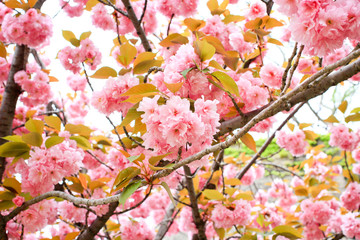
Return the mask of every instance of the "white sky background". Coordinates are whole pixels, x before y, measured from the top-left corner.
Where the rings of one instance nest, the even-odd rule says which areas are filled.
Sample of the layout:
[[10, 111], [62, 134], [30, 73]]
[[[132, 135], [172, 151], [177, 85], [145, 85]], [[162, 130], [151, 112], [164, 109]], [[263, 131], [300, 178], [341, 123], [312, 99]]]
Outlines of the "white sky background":
[[[51, 83], [54, 94], [60, 94], [65, 98], [66, 92], [72, 92], [66, 83], [66, 78], [73, 73], [65, 70], [58, 59], [55, 59], [58, 51], [67, 46], [74, 47], [62, 37], [62, 30], [71, 30], [78, 38], [82, 32], [92, 31], [90, 38], [100, 50], [102, 54], [102, 63], [98, 68], [105, 66], [109, 66], [118, 71], [122, 69], [110, 55], [110, 51], [113, 46], [113, 39], [116, 38], [116, 33], [112, 31], [107, 31], [97, 28], [92, 25], [90, 12], [85, 11], [81, 17], [73, 18], [69, 18], [64, 11], [61, 10], [61, 6], [57, 0], [53, 1], [47, 0], [43, 6], [42, 11], [53, 19], [53, 35], [50, 45], [42, 50], [52, 62], [49, 68], [51, 71], [50, 75], [54, 76], [61, 82], [57, 83]], [[268, 55], [264, 58], [265, 63], [274, 62], [281, 66], [284, 60], [288, 59], [292, 51], [292, 45], [288, 47], [279, 47], [272, 44], [268, 44], [269, 48]], [[110, 131], [112, 127], [103, 114], [100, 114], [95, 110], [89, 112], [88, 116], [85, 121], [86, 125], [99, 128], [105, 131]], [[325, 133], [324, 128], [326, 126], [317, 119], [307, 106], [304, 106], [296, 116], [300, 123], [314, 123], [315, 130]], [[228, 9], [230, 9], [232, 14], [243, 16], [250, 1], [241, 1], [236, 5], [229, 5]], [[196, 18], [205, 20], [212, 15], [206, 6], [207, 0], [199, 0], [199, 14]], [[321, 118], [326, 119], [331, 113], [331, 111], [319, 106], [320, 98], [309, 101], [316, 111], [321, 110], [319, 114]], [[167, 28], [168, 20], [159, 14], [161, 18], [158, 23], [157, 35], [161, 32], [165, 33]], [[350, 102], [348, 111], [358, 106], [359, 92], [354, 97], [346, 99]], [[334, 87], [324, 95], [324, 101], [328, 106], [333, 107], [332, 98], [332, 94]], [[92, 84], [96, 90], [100, 90], [106, 79], [90, 79]], [[338, 88], [336, 99], [339, 105], [345, 88]], [[115, 124], [120, 124], [121, 120], [119, 114], [109, 115]], [[273, 38], [280, 39], [281, 35], [281, 31], [274, 29], [272, 35]], [[274, 12], [271, 16], [279, 17], [285, 20], [287, 18]], [[278, 114], [276, 118], [280, 120], [287, 117], [283, 114]], [[267, 136], [262, 134], [254, 134], [254, 138], [261, 137]], [[87, 68], [88, 74], [91, 76], [94, 72]], [[158, 40], [154, 37], [149, 38], [158, 44]], [[339, 113], [338, 119], [343, 122], [343, 118]], [[357, 129], [356, 123], [349, 125]], [[350, 86], [351, 84], [346, 82], [344, 86]], [[86, 91], [91, 92], [88, 86]], [[57, 88], [58, 92], [55, 92]]]

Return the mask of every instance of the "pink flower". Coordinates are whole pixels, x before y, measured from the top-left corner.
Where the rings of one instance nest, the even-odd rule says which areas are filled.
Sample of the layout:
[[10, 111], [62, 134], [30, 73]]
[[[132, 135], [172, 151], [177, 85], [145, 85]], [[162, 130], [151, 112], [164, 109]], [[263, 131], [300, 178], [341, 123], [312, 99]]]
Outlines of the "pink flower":
[[299, 131], [292, 133], [287, 133], [283, 130], [276, 132], [276, 138], [277, 138], [276, 142], [280, 147], [284, 148], [289, 151], [292, 155], [297, 156], [303, 155], [305, 153], [307, 145], [308, 145], [306, 141], [305, 140], [305, 135], [303, 131]]
[[272, 87], [278, 89], [281, 87], [282, 81], [283, 69], [280, 67], [273, 65], [275, 64], [270, 63], [262, 67], [260, 71], [260, 76], [263, 81], [267, 86]]
[[360, 206], [360, 184], [356, 182], [351, 182], [347, 187], [345, 191], [341, 194], [340, 198], [343, 206], [350, 211], [358, 210]]
[[263, 2], [259, 0], [256, 0], [255, 2], [251, 4], [248, 12], [246, 16], [250, 19], [260, 18], [266, 15], [266, 4]]
[[12, 199], [13, 203], [17, 206], [19, 207], [20, 206], [24, 203], [25, 199], [24, 197], [20, 196], [16, 196], [16, 197]]

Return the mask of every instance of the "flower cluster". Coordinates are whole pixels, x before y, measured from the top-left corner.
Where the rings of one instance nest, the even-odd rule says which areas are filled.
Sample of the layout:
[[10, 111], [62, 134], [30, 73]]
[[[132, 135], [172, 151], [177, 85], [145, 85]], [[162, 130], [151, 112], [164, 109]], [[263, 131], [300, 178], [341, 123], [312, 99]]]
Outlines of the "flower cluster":
[[130, 73], [129, 73], [122, 76], [118, 76], [117, 78], [110, 77], [106, 82], [104, 88], [100, 91], [94, 91], [91, 101], [92, 104], [98, 111], [108, 115], [116, 111], [121, 112], [125, 115], [129, 109], [133, 104], [126, 102], [122, 102], [129, 97], [120, 95], [124, 93], [131, 88], [139, 84], [139, 79], [135, 77], [132, 77]]
[[24, 92], [20, 99], [26, 106], [33, 107], [42, 104], [48, 103], [52, 96], [51, 88], [50, 88], [48, 75], [44, 72], [38, 69], [32, 79], [30, 79], [28, 73], [25, 71], [19, 71], [15, 74], [14, 79], [17, 84], [21, 86], [22, 89], [26, 91], [26, 95]]
[[216, 101], [205, 100], [201, 99], [196, 100], [194, 104], [194, 113], [190, 109], [190, 102], [186, 99], [182, 99], [178, 96], [174, 96], [167, 100], [166, 104], [162, 105], [157, 104], [160, 96], [156, 96], [153, 98], [144, 98], [139, 105], [138, 111], [143, 111], [142, 120], [147, 125], [147, 132], [143, 135], [144, 145], [148, 148], [153, 148], [156, 154], [165, 154], [171, 152], [172, 156], [176, 156], [179, 148], [182, 147], [183, 156], [189, 156], [189, 154], [197, 152], [210, 145], [212, 141], [212, 136], [216, 133], [219, 119], [219, 115], [216, 111]]
[[52, 35], [52, 23], [50, 17], [49, 17], [37, 12], [37, 10], [33, 9], [29, 9], [25, 14], [15, 17], [10, 14], [5, 15], [4, 19], [2, 23], [2, 31], [5, 38], [8, 42], [26, 45], [30, 47], [38, 47], [41, 45], [46, 43]]
[[337, 1], [325, 0], [321, 1], [313, 0], [307, 0], [303, 1], [297, 0], [293, 1], [287, 0], [274, 0], [280, 6], [279, 11], [291, 17], [289, 29], [291, 30], [293, 39], [298, 42], [304, 44], [307, 48], [307, 52], [314, 55], [324, 56], [342, 46], [344, 40], [348, 37], [354, 39], [359, 39], [359, 34], [358, 29], [360, 25], [360, 7], [357, 0], [343, 0]]
[[22, 176], [22, 187], [25, 192], [29, 192], [33, 196], [44, 193], [53, 189], [54, 185], [60, 181], [65, 176], [77, 173], [80, 167], [81, 162], [84, 157], [83, 151], [77, 148], [75, 140], [66, 140], [61, 143], [50, 148], [46, 149], [35, 147], [34, 151], [30, 151], [30, 157], [27, 161], [27, 163], [24, 161], [16, 166], [17, 170]]
[[336, 146], [340, 148], [345, 151], [352, 151], [356, 148], [360, 141], [359, 133], [357, 132], [350, 132], [348, 128], [344, 125], [341, 124], [337, 126], [333, 126], [330, 130], [331, 133], [330, 138], [329, 144], [332, 146]]
[[307, 145], [308, 145], [305, 139], [305, 135], [303, 131], [299, 131], [292, 133], [288, 133], [283, 130], [276, 132], [277, 143], [280, 147], [284, 148], [289, 151], [292, 155], [297, 156], [303, 155], [305, 153]]
[[231, 210], [223, 205], [221, 204], [217, 204], [212, 212], [211, 217], [211, 219], [214, 223], [216, 228], [229, 228], [233, 226], [234, 225], [245, 225], [250, 221], [251, 217], [251, 206], [249, 202], [245, 200], [236, 200], [238, 201], [234, 201], [234, 203], [235, 207]]
[[101, 53], [95, 46], [92, 41], [88, 37], [80, 42], [80, 47], [75, 48], [67, 47], [63, 49], [58, 53], [58, 57], [60, 61], [64, 68], [71, 71], [75, 74], [81, 70], [80, 63], [85, 63], [89, 66], [91, 70], [95, 70], [97, 66], [101, 63]]

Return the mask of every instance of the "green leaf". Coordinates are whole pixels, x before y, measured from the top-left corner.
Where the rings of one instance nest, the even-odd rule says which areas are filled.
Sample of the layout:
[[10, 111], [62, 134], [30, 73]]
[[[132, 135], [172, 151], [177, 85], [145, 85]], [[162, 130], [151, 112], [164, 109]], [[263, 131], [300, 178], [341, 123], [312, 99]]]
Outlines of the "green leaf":
[[30, 146], [29, 148], [28, 144], [21, 142], [7, 142], [0, 146], [0, 156], [5, 157], [16, 157], [24, 154], [30, 151]]
[[24, 142], [33, 146], [41, 147], [43, 140], [42, 135], [37, 132], [29, 132], [31, 133], [21, 135]]
[[106, 67], [103, 67], [99, 69], [91, 76], [90, 76], [91, 78], [102, 79], [106, 79], [110, 77], [117, 77], [117, 73], [113, 68], [105, 66]]
[[200, 58], [202, 62], [203, 61], [208, 60], [212, 58], [216, 51], [215, 47], [207, 42], [206, 40], [197, 40], [194, 42], [194, 46], [195, 52]]
[[133, 73], [136, 74], [142, 74], [147, 73], [150, 68], [153, 67], [160, 67], [163, 61], [159, 60], [155, 60], [154, 59], [150, 60], [145, 60], [141, 62], [139, 62], [135, 67], [134, 65]]
[[18, 135], [12, 135], [10, 136], [2, 137], [3, 139], [13, 142], [23, 142], [22, 136]]
[[80, 37], [80, 41], [84, 40], [90, 37], [91, 33], [91, 31], [87, 31], [89, 32], [83, 32]]
[[74, 33], [68, 30], [64, 30], [63, 29], [62, 34], [65, 40], [69, 41], [72, 45], [76, 47], [80, 46], [80, 42], [76, 37]]
[[206, 25], [206, 22], [202, 20], [199, 20], [191, 18], [186, 18], [185, 20], [184, 18], [184, 23], [192, 32], [193, 30], [193, 32], [198, 30]]
[[137, 170], [139, 168], [133, 167], [129, 167], [119, 172], [113, 184], [113, 186], [117, 186], [119, 184], [125, 179], [133, 172]]
[[137, 181], [135, 182], [134, 182], [125, 187], [125, 188], [121, 194], [119, 198], [119, 204], [125, 204], [126, 200], [142, 185], [141, 181]]
[[59, 144], [64, 141], [64, 139], [66, 138], [57, 136], [53, 136], [49, 138], [45, 141], [45, 146], [48, 150], [51, 147], [56, 145]]
[[159, 43], [162, 47], [169, 47], [178, 44], [187, 44], [189, 42], [188, 38], [178, 33], [175, 33], [168, 35], [166, 38]]
[[15, 206], [15, 205], [12, 201], [8, 200], [4, 200], [6, 201], [0, 201], [0, 210], [6, 210]]
[[89, 137], [92, 131], [89, 127], [86, 126], [81, 124], [77, 125], [71, 124], [66, 124], [64, 129], [72, 134], [78, 134], [87, 138]]
[[215, 72], [213, 72], [212, 75], [213, 76], [220, 81], [224, 88], [231, 93], [239, 97], [240, 97], [239, 90], [239, 89], [236, 83], [230, 76], [223, 72], [217, 71]]
[[138, 104], [136, 104], [136, 105], [128, 110], [128, 112], [120, 125], [120, 127], [125, 126], [126, 126], [134, 120], [140, 117], [144, 112], [138, 111], [137, 112]]
[[153, 84], [145, 83], [144, 84], [140, 84], [135, 86], [131, 88], [127, 91], [125, 93], [121, 94], [121, 96], [125, 96], [140, 95], [150, 93], [155, 93], [159, 92], [157, 88]]
[[55, 129], [59, 131], [61, 130], [61, 121], [59, 117], [55, 116], [45, 116], [44, 119], [45, 123], [50, 127]]
[[92, 148], [90, 143], [88, 139], [87, 139], [82, 136], [71, 136], [70, 139], [75, 140], [77, 142], [77, 146], [85, 150], [91, 150]]
[[10, 201], [17, 196], [16, 195], [16, 194], [12, 192], [6, 191], [2, 191], [4, 192], [0, 192], [0, 200], [10, 200]]
[[[272, 229], [273, 233], [274, 232], [278, 235], [284, 236], [291, 239], [301, 239], [303, 237], [300, 231], [288, 225], [281, 225]], [[274, 240], [274, 237], [273, 238]], [[276, 237], [275, 238], [276, 240]]]
[[170, 189], [166, 182], [161, 182], [161, 186], [165, 189], [169, 196], [169, 197], [173, 204], [176, 209], [176, 205], [177, 205], [174, 199]]
[[192, 70], [195, 68], [189, 68], [187, 69], [186, 69], [180, 72], [180, 73], [186, 80], [186, 75]]
[[31, 132], [38, 132], [40, 134], [44, 133], [43, 132], [44, 127], [44, 123], [43, 122], [39, 120], [29, 119], [25, 124], [25, 128], [29, 130]]
[[360, 121], [360, 113], [357, 113], [350, 115], [345, 118], [345, 122], [347, 123], [351, 121]]
[[4, 182], [3, 183], [3, 187], [14, 193], [20, 194], [21, 192], [21, 184], [14, 178], [5, 178]]
[[360, 112], [360, 107], [359, 107], [352, 109], [350, 113], [356, 113]]
[[226, 24], [230, 23], [231, 22], [237, 22], [242, 21], [246, 19], [244, 16], [234, 15], [228, 14], [230, 15], [225, 16], [224, 20], [222, 21]]
[[127, 43], [124, 44], [120, 46], [120, 55], [117, 60], [124, 66], [127, 67], [136, 56], [137, 52], [137, 50], [134, 46], [127, 42]]
[[157, 156], [150, 157], [148, 161], [149, 163], [150, 164], [154, 166], [156, 166], [159, 161], [162, 160], [162, 159], [170, 154], [171, 154], [171, 152], [169, 153]]
[[145, 159], [145, 155], [143, 154], [139, 154], [141, 155], [131, 156], [127, 158], [130, 162], [133, 162], [137, 160], [137, 161], [141, 161]]
[[219, 190], [209, 189], [205, 189], [202, 193], [204, 196], [210, 200], [223, 200], [224, 198], [223, 194], [218, 191]]

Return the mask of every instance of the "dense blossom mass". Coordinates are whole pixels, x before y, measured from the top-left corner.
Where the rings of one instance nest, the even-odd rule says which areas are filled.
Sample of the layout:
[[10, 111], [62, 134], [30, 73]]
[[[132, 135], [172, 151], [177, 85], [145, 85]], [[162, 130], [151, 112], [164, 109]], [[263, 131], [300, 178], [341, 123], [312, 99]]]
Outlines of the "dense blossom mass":
[[[52, 1], [10, 1], [0, 2], [0, 239], [18, 240], [49, 239], [64, 240], [77, 239], [152, 240], [177, 235], [184, 239], [250, 239], [265, 240], [312, 239], [360, 239], [360, 131], [356, 124], [360, 119], [360, 109], [351, 96], [355, 99], [360, 78], [359, 57], [360, 0], [253, 0], [249, 1], [227, 0], [60, 0], [56, 7]], [[318, 102], [320, 109], [311, 101], [337, 83], [330, 106], [326, 93]], [[68, 17], [82, 28], [74, 30], [73, 26], [52, 26]], [[310, 111], [297, 114], [304, 104]], [[315, 115], [320, 124], [314, 124], [309, 114]]]

